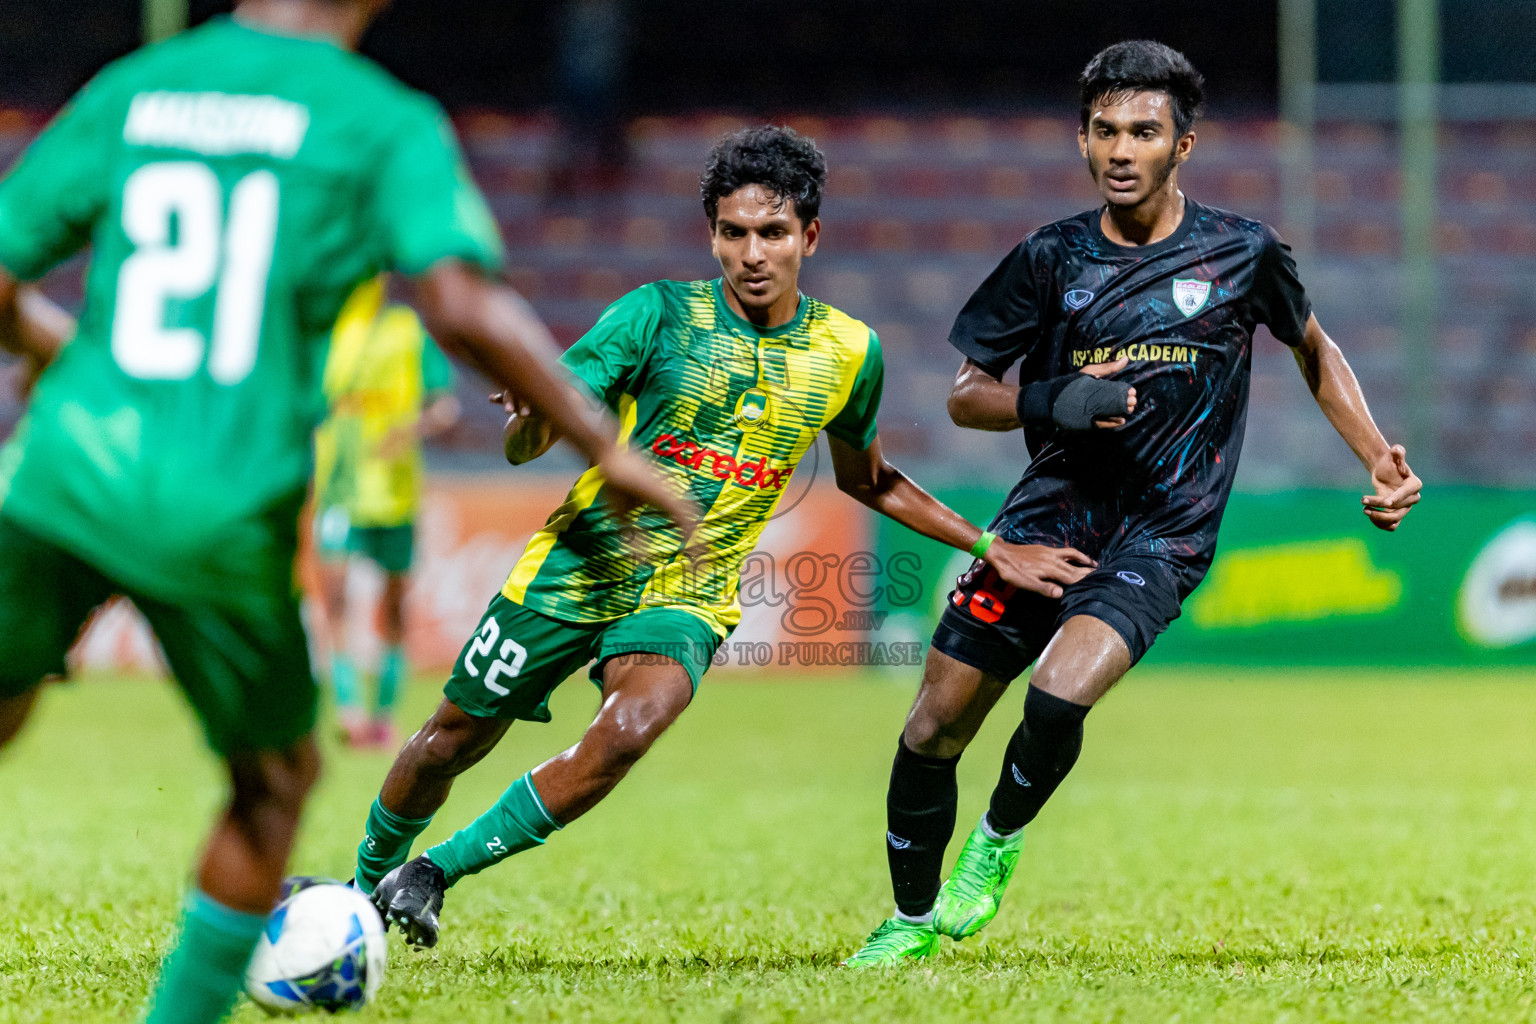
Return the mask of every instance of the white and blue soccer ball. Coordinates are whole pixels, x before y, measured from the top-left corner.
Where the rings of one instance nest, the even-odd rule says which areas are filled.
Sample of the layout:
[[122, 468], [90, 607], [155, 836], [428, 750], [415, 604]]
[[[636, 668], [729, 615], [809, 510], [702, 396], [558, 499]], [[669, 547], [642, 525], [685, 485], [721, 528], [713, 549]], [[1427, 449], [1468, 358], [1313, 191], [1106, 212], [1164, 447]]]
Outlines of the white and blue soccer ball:
[[357, 889], [326, 879], [300, 877], [284, 880], [284, 898], [269, 917], [246, 973], [246, 990], [251, 999], [270, 1013], [293, 1013], [316, 1009], [333, 1011], [361, 1008], [373, 998], [383, 980], [387, 961], [387, 943], [382, 920], [368, 898]]

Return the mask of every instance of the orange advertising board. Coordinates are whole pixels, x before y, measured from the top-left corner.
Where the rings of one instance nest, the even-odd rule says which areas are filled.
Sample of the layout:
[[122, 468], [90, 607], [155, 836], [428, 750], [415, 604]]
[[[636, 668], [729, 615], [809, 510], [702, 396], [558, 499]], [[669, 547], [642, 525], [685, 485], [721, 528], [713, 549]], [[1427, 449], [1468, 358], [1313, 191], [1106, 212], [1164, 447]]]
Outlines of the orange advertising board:
[[[869, 634], [868, 594], [879, 576], [869, 512], [829, 485], [814, 483], [788, 491], [756, 550], [743, 567], [743, 620], [717, 659], [719, 669], [773, 666], [829, 668], [869, 661], [857, 647]], [[424, 497], [417, 525], [415, 560], [406, 600], [408, 657], [417, 672], [446, 672], [533, 534], [565, 497], [568, 480], [511, 472], [505, 474], [432, 478]], [[132, 606], [120, 601], [100, 613], [73, 653], [76, 667], [115, 670], [161, 671], [156, 644]], [[381, 649], [373, 609], [383, 581], [372, 565], [356, 564], [349, 578], [350, 644], [367, 666]], [[316, 600], [313, 566], [307, 555], [300, 575], [307, 585], [306, 616], [319, 669], [329, 643]]]

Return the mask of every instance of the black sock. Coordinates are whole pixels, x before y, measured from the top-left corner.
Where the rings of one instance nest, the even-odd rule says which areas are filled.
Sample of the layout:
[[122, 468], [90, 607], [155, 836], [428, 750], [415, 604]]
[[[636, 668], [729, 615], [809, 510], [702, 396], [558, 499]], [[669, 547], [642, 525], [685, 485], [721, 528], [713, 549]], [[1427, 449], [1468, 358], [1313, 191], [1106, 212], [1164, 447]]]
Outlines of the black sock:
[[1081, 749], [1084, 718], [1091, 708], [1064, 700], [1030, 685], [1026, 696], [1023, 721], [1009, 741], [998, 784], [991, 799], [986, 821], [993, 831], [1004, 834], [1016, 831], [1032, 821], [1075, 763]]
[[901, 913], [919, 918], [931, 910], [940, 887], [943, 855], [955, 825], [957, 799], [956, 766], [960, 757], [936, 758], [915, 754], [900, 740], [892, 768], [887, 803], [888, 817], [887, 850], [896, 904]]

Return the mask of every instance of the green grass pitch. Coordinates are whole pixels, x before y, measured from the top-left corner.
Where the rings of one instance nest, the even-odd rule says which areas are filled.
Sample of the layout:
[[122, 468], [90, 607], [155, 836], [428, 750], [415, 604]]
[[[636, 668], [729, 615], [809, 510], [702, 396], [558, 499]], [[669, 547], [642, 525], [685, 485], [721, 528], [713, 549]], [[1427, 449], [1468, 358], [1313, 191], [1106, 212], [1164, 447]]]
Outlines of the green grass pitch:
[[[1536, 685], [1519, 674], [1148, 671], [1137, 672], [1090, 717], [1082, 761], [1030, 833], [1017, 878], [996, 922], [976, 940], [945, 944], [937, 960], [895, 972], [852, 974], [837, 965], [890, 909], [882, 841], [884, 780], [913, 681], [792, 678], [753, 682], [708, 681], [691, 710], [605, 805], [537, 849], [463, 883], [448, 895], [443, 942], [433, 952], [409, 952], [392, 937], [391, 970], [380, 1000], [356, 1021], [716, 1021], [1501, 1022], [1536, 1019]], [[51, 692], [28, 731], [0, 762], [0, 825], [7, 878], [0, 886], [0, 1022], [133, 1021], [166, 943], [200, 832], [221, 792], [220, 779], [172, 690], [160, 683], [89, 680]], [[573, 680], [556, 696], [553, 726], [516, 725], [493, 756], [463, 779], [426, 839], [440, 838], [484, 807], [519, 773], [575, 739], [595, 705], [592, 688]], [[388, 757], [334, 752], [308, 815], [295, 870], [343, 876]], [[1007, 698], [962, 764], [961, 836], [982, 809], [1020, 701]], [[437, 693], [426, 683], [412, 688], [405, 717], [419, 721]], [[236, 1021], [265, 1019], [245, 1003]]]

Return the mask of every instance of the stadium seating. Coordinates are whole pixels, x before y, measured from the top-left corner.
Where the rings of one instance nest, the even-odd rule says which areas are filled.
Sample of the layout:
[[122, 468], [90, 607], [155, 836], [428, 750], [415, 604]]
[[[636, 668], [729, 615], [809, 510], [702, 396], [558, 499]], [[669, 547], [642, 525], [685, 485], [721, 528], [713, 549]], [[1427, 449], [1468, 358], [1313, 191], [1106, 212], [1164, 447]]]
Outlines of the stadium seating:
[[[944, 412], [944, 397], [958, 359], [944, 341], [950, 322], [970, 290], [1029, 229], [1095, 202], [1068, 120], [1032, 117], [788, 117], [787, 121], [819, 140], [831, 164], [823, 248], [807, 266], [806, 289], [870, 322], [882, 336], [889, 366], [882, 432], [888, 449], [908, 463], [948, 477], [1013, 471], [1018, 459], [1016, 437], [968, 433], [962, 446]], [[696, 188], [701, 163], [714, 137], [744, 122], [728, 115], [638, 118], [631, 126], [631, 161], [622, 172], [588, 186], [554, 185], [559, 128], [550, 118], [469, 112], [458, 119], [470, 161], [507, 235], [510, 279], [536, 303], [564, 344], [576, 339], [610, 300], [647, 280], [713, 275]], [[1444, 126], [1439, 154], [1439, 332], [1433, 363], [1438, 475], [1496, 484], [1536, 483], [1531, 424], [1536, 422], [1536, 224], [1536, 124]], [[1410, 398], [1398, 328], [1399, 180], [1394, 132], [1380, 123], [1325, 123], [1316, 145], [1314, 246], [1297, 254], [1319, 317], [1346, 349], [1385, 428], [1404, 430]], [[1286, 352], [1266, 334], [1256, 346], [1253, 404], [1242, 478], [1246, 487], [1355, 482], [1359, 469], [1317, 413]], [[1193, 197], [1287, 228], [1282, 200], [1280, 132], [1276, 122], [1257, 120], [1202, 124], [1196, 158], [1181, 175]], [[458, 448], [495, 450], [496, 413], [464, 383], [468, 422], [450, 440]], [[39, 124], [35, 117], [0, 111], [0, 162], [8, 164]], [[78, 274], [64, 271], [50, 285], [63, 300], [78, 302]], [[14, 402], [0, 412], [13, 420]]]

